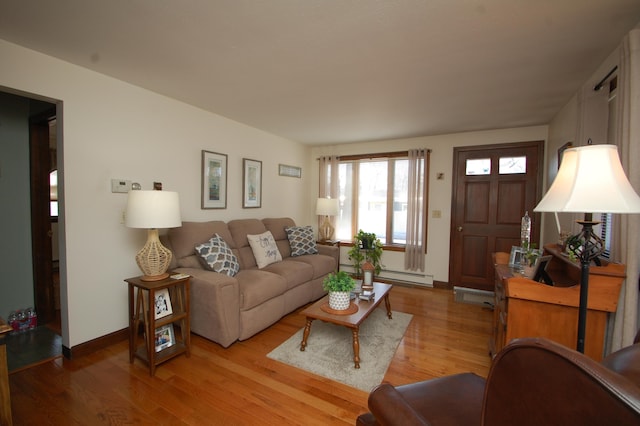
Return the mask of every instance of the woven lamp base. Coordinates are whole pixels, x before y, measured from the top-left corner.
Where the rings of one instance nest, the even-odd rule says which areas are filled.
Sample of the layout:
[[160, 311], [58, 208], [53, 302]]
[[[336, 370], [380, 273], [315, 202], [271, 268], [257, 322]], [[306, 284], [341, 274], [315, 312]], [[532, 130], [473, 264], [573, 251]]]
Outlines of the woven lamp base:
[[147, 241], [145, 245], [136, 255], [136, 261], [139, 267], [142, 271], [144, 275], [140, 279], [143, 281], [159, 281], [169, 277], [169, 273], [166, 272], [172, 259], [172, 255], [171, 251], [162, 245], [159, 238], [157, 229], [149, 229]]

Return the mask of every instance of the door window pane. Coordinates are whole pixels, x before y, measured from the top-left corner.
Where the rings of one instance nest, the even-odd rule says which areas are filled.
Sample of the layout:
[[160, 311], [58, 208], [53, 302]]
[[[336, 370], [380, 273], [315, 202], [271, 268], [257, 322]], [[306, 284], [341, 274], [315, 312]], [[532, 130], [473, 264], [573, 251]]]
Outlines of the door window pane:
[[466, 175], [489, 175], [491, 171], [491, 158], [486, 158], [482, 159], [466, 159]]
[[526, 174], [526, 156], [520, 156], [518, 157], [501, 157], [499, 160], [499, 174]]

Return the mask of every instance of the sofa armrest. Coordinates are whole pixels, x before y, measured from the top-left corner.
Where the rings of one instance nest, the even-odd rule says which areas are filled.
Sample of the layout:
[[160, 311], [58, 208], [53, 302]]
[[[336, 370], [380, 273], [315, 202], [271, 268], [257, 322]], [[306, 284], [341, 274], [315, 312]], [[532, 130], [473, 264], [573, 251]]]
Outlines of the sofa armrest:
[[226, 348], [239, 339], [240, 327], [240, 320], [239, 316], [240, 306], [239, 286], [237, 280], [233, 277], [207, 270], [194, 268], [179, 268], [175, 271], [188, 274], [192, 277], [190, 281], [191, 329], [194, 333], [216, 342]]
[[339, 265], [340, 259], [340, 250], [339, 246], [331, 246], [319, 244], [316, 245], [319, 254], [330, 256], [334, 258], [335, 260], [336, 269], [337, 271]]
[[382, 383], [371, 392], [368, 399], [368, 405], [377, 422], [382, 425], [388, 426], [425, 425], [431, 424], [412, 408], [403, 397], [393, 386], [388, 383]]

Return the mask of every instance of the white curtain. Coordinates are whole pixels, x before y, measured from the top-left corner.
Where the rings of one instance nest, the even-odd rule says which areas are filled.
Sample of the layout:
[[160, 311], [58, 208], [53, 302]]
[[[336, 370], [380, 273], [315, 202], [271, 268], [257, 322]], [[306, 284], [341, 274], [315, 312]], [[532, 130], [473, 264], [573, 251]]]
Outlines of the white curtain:
[[[339, 193], [338, 178], [339, 157], [335, 156], [323, 156], [319, 158], [319, 189], [318, 198], [330, 198], [334, 199], [338, 198]], [[335, 229], [337, 217], [329, 217], [331, 224]], [[318, 228], [322, 223], [325, 217], [318, 217]]]
[[428, 151], [423, 149], [415, 150], [408, 150], [409, 163], [408, 176], [408, 200], [406, 245], [404, 262], [406, 270], [416, 271], [417, 270], [424, 272], [425, 250], [425, 231], [424, 227], [425, 219], [426, 173], [428, 157]]
[[[624, 38], [620, 51], [620, 60], [618, 74], [617, 100], [619, 113], [616, 122], [611, 124], [616, 126], [616, 140], [622, 164], [635, 191], [640, 194], [640, 122], [638, 118], [640, 114], [640, 29], [634, 29]], [[616, 215], [614, 222], [614, 234], [612, 251], [613, 259], [626, 264], [626, 280], [622, 288], [614, 324], [614, 329], [611, 350], [613, 351], [631, 344], [639, 326], [638, 319], [638, 291], [640, 268], [640, 215]]]

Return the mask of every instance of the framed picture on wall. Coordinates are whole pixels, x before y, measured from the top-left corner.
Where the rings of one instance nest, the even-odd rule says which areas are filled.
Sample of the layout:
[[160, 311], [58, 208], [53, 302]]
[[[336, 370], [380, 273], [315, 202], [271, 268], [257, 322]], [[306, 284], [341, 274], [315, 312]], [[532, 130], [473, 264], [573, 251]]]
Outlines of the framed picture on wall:
[[201, 209], [222, 209], [226, 208], [227, 198], [227, 155], [208, 151], [202, 150], [202, 200]]
[[257, 208], [261, 207], [262, 175], [262, 163], [263, 162], [244, 158], [243, 161], [243, 208]]

